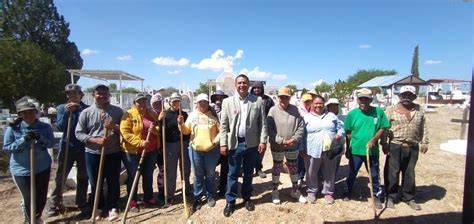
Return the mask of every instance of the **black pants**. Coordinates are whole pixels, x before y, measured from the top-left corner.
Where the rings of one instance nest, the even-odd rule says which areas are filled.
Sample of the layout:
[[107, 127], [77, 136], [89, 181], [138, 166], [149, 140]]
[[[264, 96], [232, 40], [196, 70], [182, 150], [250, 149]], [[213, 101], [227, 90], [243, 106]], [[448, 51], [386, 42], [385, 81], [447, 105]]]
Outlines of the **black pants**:
[[220, 163], [220, 170], [219, 187], [219, 191], [222, 192], [226, 192], [227, 180], [228, 173], [229, 171], [228, 156], [226, 156], [220, 155], [220, 157], [218, 163], [219, 165]]
[[[40, 218], [41, 216], [47, 200], [48, 186], [50, 175], [51, 168], [46, 169], [46, 170], [36, 174], [35, 177], [36, 187], [35, 191], [36, 193], [36, 218]], [[25, 216], [30, 221], [30, 210], [31, 206], [30, 201], [31, 201], [30, 180], [30, 176], [12, 176], [22, 196], [23, 200], [22, 205], [22, 209]]]
[[401, 183], [401, 201], [409, 201], [414, 199], [415, 195], [415, 169], [416, 163], [418, 159], [419, 151], [418, 145], [407, 147], [398, 144], [390, 143], [390, 153], [387, 159], [386, 158], [385, 172], [388, 182], [385, 183], [386, 186], [387, 196], [392, 199], [396, 199], [399, 191], [399, 183], [400, 171], [401, 173], [402, 180]]

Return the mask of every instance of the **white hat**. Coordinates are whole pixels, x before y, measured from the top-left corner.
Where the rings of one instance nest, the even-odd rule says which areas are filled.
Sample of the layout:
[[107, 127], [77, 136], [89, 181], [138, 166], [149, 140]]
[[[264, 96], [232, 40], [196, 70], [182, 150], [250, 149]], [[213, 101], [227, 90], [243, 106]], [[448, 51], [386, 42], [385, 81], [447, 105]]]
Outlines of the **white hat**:
[[331, 104], [335, 104], [339, 105], [340, 104], [338, 100], [339, 99], [334, 98], [330, 98], [326, 103], [326, 107], [327, 106]]
[[409, 85], [404, 85], [406, 86], [402, 86], [400, 89], [400, 94], [401, 94], [405, 92], [411, 92], [411, 93], [416, 95], [416, 88], [413, 86]]
[[202, 93], [198, 95], [196, 99], [196, 102], [203, 101], [203, 100], [209, 102], [209, 98], [207, 94]]

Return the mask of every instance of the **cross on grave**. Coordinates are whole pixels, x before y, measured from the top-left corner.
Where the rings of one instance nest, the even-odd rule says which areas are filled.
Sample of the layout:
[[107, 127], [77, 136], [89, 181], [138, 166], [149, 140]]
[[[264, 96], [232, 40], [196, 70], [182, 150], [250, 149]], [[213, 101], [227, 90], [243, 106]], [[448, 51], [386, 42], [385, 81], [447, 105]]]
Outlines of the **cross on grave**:
[[451, 122], [460, 123], [461, 123], [460, 139], [462, 140], [466, 140], [467, 138], [469, 121], [468, 117], [469, 117], [470, 110], [470, 106], [469, 105], [464, 108], [463, 115], [462, 119], [451, 119]]

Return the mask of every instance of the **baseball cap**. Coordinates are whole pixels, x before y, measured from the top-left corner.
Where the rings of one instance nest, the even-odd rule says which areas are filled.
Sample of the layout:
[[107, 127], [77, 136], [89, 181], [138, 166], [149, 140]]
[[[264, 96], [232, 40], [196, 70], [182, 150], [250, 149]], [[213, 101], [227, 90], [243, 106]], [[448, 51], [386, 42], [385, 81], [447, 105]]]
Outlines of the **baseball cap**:
[[401, 94], [405, 92], [411, 92], [411, 93], [416, 95], [416, 88], [413, 86], [409, 85], [404, 85], [406, 86], [402, 86], [400, 89], [400, 94]]
[[97, 85], [93, 87], [94, 92], [95, 91], [101, 89], [108, 91], [109, 91], [109, 87], [103, 84], [97, 84]]
[[278, 92], [278, 96], [286, 96], [291, 97], [292, 93], [292, 90], [290, 88], [286, 87], [281, 87]]
[[338, 104], [340, 104], [338, 100], [339, 99], [334, 98], [331, 98], [326, 102], [326, 106], [332, 104], [340, 105]]
[[203, 93], [202, 93], [198, 95], [196, 99], [196, 102], [205, 101], [209, 102], [208, 95]]
[[312, 101], [313, 98], [311, 94], [307, 93], [303, 94], [301, 98], [301, 102]]
[[366, 88], [361, 88], [363, 89], [359, 89], [357, 92], [357, 98], [361, 98], [364, 97], [368, 98], [372, 98], [372, 92], [371, 90]]
[[65, 91], [66, 93], [70, 91], [75, 91], [82, 92], [81, 88], [82, 87], [76, 84], [69, 84], [65, 86]]
[[170, 102], [177, 101], [181, 101], [182, 99], [181, 95], [178, 93], [172, 93], [170, 97]]

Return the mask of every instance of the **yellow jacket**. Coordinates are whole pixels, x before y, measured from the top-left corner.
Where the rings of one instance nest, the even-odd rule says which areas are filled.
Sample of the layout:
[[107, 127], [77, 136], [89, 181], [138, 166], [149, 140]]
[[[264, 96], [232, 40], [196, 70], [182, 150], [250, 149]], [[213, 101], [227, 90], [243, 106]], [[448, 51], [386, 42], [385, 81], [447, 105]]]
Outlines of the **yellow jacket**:
[[[143, 128], [143, 122], [138, 110], [134, 106], [132, 108], [125, 112], [122, 117], [120, 125], [120, 129], [121, 135], [123, 139], [122, 144], [122, 151], [132, 154], [137, 154], [141, 144], [142, 140], [141, 135]], [[157, 142], [157, 147], [160, 148], [161, 144], [160, 126], [156, 125], [154, 130], [151, 132], [156, 136]], [[158, 121], [158, 116], [155, 112], [148, 108], [147, 112], [153, 120], [154, 122]]]
[[219, 120], [214, 116], [213, 116], [211, 111], [204, 113], [195, 110], [190, 114], [185, 123], [186, 124], [181, 125], [182, 132], [184, 135], [191, 134], [191, 138], [190, 143], [193, 149], [197, 151], [207, 152], [211, 150], [217, 146], [219, 142]]

